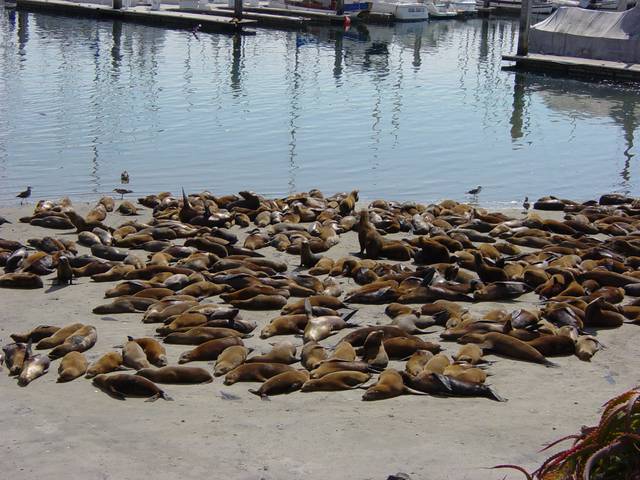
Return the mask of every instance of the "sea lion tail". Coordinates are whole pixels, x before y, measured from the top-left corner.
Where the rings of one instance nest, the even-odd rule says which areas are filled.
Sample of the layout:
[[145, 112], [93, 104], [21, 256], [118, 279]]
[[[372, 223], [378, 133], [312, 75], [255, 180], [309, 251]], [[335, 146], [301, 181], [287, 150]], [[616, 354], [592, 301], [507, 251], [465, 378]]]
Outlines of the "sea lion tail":
[[559, 368], [560, 366], [558, 364], [545, 359], [546, 361], [542, 364], [544, 365], [548, 368]]
[[509, 401], [505, 398], [499, 395], [492, 387], [488, 387], [488, 392], [489, 396], [488, 398], [495, 400], [499, 402], [505, 402]]
[[[343, 317], [343, 320], [346, 322], [354, 316], [359, 310], [357, 309], [353, 309]], [[354, 327], [358, 325], [354, 324], [347, 323], [348, 326], [344, 327], [347, 328]]]
[[312, 318], [313, 318], [313, 314], [312, 307], [311, 303], [308, 297], [304, 299], [304, 305], [305, 313], [309, 319]]

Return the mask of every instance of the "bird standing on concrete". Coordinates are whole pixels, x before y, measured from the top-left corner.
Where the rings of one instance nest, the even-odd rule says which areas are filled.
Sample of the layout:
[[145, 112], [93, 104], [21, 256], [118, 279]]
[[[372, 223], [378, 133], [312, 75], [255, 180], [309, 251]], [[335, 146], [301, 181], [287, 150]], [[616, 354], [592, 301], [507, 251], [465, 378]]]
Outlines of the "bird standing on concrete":
[[524, 210], [524, 213], [527, 213], [530, 207], [530, 205], [529, 201], [528, 196], [526, 196], [522, 205]]
[[481, 185], [476, 187], [478, 188], [472, 189], [466, 192], [467, 194], [472, 195], [478, 195], [482, 189]]
[[23, 204], [24, 200], [25, 200], [31, 196], [31, 186], [28, 186], [26, 190], [20, 193], [15, 197], [17, 198], [21, 198], [21, 205]]
[[129, 182], [129, 175], [127, 171], [126, 170], [121, 173], [121, 183], [124, 184], [128, 184]]

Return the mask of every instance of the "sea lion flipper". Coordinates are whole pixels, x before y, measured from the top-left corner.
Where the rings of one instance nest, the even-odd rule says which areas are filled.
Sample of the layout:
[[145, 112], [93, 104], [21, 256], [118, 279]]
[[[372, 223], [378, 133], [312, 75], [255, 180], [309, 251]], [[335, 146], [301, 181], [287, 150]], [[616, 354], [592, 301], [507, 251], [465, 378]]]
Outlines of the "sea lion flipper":
[[488, 388], [488, 393], [490, 394], [490, 398], [495, 400], [499, 402], [506, 402], [509, 400], [499, 395], [493, 388], [489, 387]]
[[304, 301], [304, 305], [305, 313], [309, 319], [312, 318], [313, 318], [313, 312], [311, 303], [308, 297], [306, 297]]
[[547, 368], [558, 368], [561, 366], [557, 364], [548, 360], [546, 360], [544, 364]]
[[145, 402], [154, 402], [159, 398], [162, 396], [160, 395], [162, 394], [158, 393], [154, 395], [145, 400]]
[[[343, 320], [346, 322], [354, 316], [358, 311], [358, 309], [353, 309], [343, 317]], [[349, 324], [348, 322], [348, 325], [356, 325], [354, 324]]]
[[108, 392], [112, 397], [117, 399], [120, 400], [125, 401], [126, 399], [125, 395], [118, 391], [113, 387], [110, 387], [108, 391]]

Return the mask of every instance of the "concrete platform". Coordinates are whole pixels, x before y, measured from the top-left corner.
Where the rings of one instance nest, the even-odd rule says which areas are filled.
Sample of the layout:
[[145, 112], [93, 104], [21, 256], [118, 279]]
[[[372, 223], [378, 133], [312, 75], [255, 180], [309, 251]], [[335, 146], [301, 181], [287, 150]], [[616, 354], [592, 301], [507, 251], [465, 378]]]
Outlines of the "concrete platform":
[[117, 9], [101, 5], [71, 2], [63, 0], [17, 0], [17, 9], [48, 11], [68, 15], [74, 15], [98, 17], [177, 28], [193, 28], [199, 25], [199, 30], [207, 32], [235, 32], [247, 26], [256, 26], [256, 20], [246, 19], [238, 21], [226, 17], [204, 14], [180, 12], [164, 7], [157, 11], [151, 11], [149, 6]]
[[516, 69], [532, 71], [554, 71], [577, 76], [600, 77], [612, 78], [622, 80], [640, 81], [640, 64], [627, 64], [619, 62], [571, 57], [537, 54], [530, 54], [526, 56], [508, 55], [502, 55], [503, 61], [515, 62]]

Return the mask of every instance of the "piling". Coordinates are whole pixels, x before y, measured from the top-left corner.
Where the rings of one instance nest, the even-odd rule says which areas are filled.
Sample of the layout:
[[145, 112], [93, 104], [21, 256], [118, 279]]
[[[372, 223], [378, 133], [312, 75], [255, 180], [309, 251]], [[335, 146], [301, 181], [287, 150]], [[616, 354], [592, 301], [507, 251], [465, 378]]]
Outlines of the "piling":
[[522, 0], [521, 5], [520, 23], [518, 40], [517, 53], [518, 56], [527, 56], [528, 52], [531, 9], [532, 0]]

